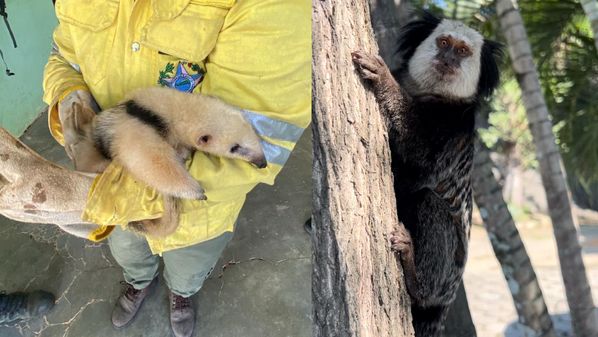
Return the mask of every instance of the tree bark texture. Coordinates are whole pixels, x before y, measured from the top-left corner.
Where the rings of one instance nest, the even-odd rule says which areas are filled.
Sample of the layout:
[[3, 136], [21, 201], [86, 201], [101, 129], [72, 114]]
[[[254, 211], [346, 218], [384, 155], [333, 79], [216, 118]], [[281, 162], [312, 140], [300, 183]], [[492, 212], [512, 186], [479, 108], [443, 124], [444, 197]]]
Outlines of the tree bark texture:
[[373, 95], [363, 86], [353, 66], [350, 52], [357, 50], [375, 52], [376, 46], [374, 41], [367, 0], [356, 0], [344, 2], [313, 0], [313, 124], [314, 167], [313, 232], [313, 268], [312, 288], [314, 312], [314, 337], [354, 336], [391, 337], [413, 336], [409, 300], [398, 261], [390, 249], [389, 235], [398, 225], [386, 129]]
[[88, 192], [93, 181], [91, 177], [68, 170], [44, 159], [0, 127], [0, 213], [8, 218], [22, 222], [64, 225], [83, 224], [80, 217], [85, 206]]
[[597, 52], [598, 50], [598, 0], [582, 0], [580, 1], [587, 16], [590, 22], [593, 33]]
[[477, 138], [473, 174], [474, 198], [482, 217], [495, 254], [500, 264], [512, 295], [520, 323], [533, 331], [535, 336], [542, 337], [556, 337], [552, 321], [546, 305], [534, 270], [522, 240], [502, 194], [502, 189], [492, 171], [494, 165], [490, 157], [489, 149]]
[[542, 93], [538, 74], [533, 60], [530, 46], [520, 13], [515, 6], [516, 0], [497, 0], [496, 7], [501, 27], [507, 41], [508, 48], [514, 71], [523, 94], [522, 97], [534, 143], [543, 183], [546, 192], [549, 211], [553, 225], [567, 298], [571, 313], [574, 331], [577, 337], [598, 337], [598, 315], [594, 309], [594, 305], [583, 260], [577, 231], [572, 214], [571, 205], [565, 178], [563, 171], [560, 153], [556, 145], [548, 110]]

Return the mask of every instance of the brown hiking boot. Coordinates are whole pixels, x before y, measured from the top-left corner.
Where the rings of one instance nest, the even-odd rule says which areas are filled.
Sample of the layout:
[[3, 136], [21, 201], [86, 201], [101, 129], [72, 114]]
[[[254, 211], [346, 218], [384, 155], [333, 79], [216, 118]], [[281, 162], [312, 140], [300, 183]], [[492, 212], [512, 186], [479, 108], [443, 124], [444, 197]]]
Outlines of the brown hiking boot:
[[123, 328], [133, 320], [145, 298], [153, 287], [153, 285], [157, 282], [157, 278], [152, 281], [150, 285], [143, 289], [137, 290], [130, 284], [123, 281], [121, 282], [124, 286], [121, 294], [116, 303], [112, 313], [112, 323], [115, 328]]
[[195, 313], [192, 302], [190, 297], [186, 298], [170, 292], [170, 320], [172, 329], [175, 337], [189, 337], [193, 335], [193, 333], [195, 322]]

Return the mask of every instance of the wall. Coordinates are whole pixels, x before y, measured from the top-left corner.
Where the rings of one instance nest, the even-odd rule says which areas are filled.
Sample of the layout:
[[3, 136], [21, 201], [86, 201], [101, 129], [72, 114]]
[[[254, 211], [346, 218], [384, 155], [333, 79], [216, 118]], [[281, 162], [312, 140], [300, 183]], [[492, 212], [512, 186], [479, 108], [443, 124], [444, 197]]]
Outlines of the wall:
[[9, 22], [17, 40], [18, 48], [14, 49], [8, 31], [0, 18], [0, 46], [10, 70], [14, 72], [15, 76], [7, 77], [4, 72], [4, 65], [0, 62], [0, 126], [6, 129], [15, 135], [20, 135], [25, 129], [40, 113], [46, 107], [42, 100], [42, 79], [43, 69], [51, 49], [51, 40], [52, 32], [57, 23], [51, 0], [6, 0]]

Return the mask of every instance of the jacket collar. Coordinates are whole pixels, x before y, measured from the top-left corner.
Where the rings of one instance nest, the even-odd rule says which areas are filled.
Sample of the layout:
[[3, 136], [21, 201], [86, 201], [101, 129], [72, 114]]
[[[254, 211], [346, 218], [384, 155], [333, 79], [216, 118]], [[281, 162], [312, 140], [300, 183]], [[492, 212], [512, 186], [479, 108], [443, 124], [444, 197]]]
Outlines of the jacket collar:
[[159, 20], [169, 20], [174, 18], [180, 14], [187, 6], [191, 0], [152, 0], [152, 7], [154, 12], [154, 16]]

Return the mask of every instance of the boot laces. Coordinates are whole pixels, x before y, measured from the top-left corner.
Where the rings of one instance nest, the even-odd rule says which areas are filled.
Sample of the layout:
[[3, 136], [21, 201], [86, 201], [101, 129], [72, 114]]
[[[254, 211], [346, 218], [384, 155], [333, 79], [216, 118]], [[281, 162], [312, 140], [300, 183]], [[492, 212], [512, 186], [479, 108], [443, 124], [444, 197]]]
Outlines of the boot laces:
[[172, 299], [172, 303], [173, 309], [178, 310], [187, 308], [191, 306], [191, 300], [190, 298], [186, 298], [178, 295], [173, 294]]
[[124, 281], [120, 281], [121, 285], [123, 285], [123, 289], [122, 292], [123, 296], [124, 296], [131, 301], [134, 301], [141, 290], [140, 290], [135, 289], [132, 285]]

